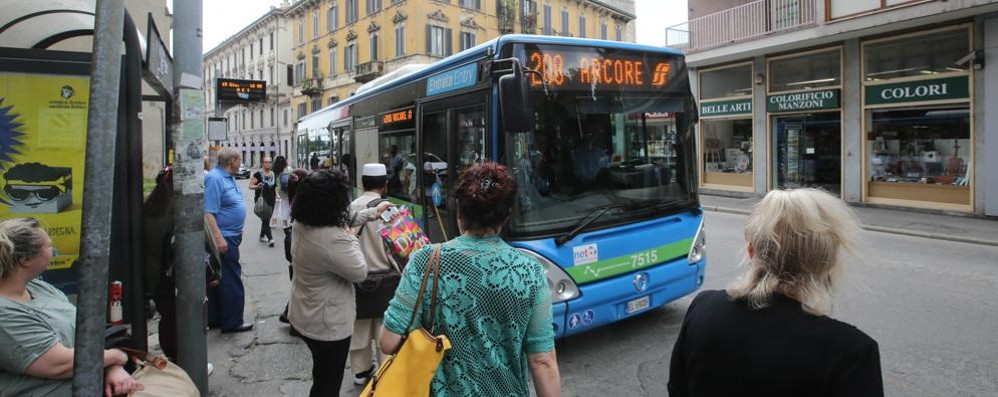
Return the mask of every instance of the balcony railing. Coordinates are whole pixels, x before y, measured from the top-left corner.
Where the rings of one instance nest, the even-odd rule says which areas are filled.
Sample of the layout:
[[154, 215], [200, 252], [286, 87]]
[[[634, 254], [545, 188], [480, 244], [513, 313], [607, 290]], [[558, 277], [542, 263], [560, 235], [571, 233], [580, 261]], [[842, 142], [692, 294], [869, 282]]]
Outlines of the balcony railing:
[[817, 0], [761, 0], [691, 20], [686, 23], [667, 28], [666, 45], [672, 47], [690, 52], [694, 52], [743, 41], [775, 33], [798, 29], [815, 24], [815, 9]]
[[384, 63], [380, 61], [369, 61], [371, 62], [362, 63], [355, 66], [355, 73], [354, 80], [361, 83], [365, 83], [383, 75], [384, 73]]

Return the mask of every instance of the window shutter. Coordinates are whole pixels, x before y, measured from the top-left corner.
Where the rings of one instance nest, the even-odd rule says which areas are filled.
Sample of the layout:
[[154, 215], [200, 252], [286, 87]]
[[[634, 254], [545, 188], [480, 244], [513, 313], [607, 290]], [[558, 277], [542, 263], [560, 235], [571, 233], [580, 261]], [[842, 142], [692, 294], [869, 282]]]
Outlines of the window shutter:
[[426, 29], [426, 54], [432, 54], [432, 35], [431, 26], [427, 24]]
[[286, 81], [288, 86], [293, 86], [294, 78], [294, 69], [292, 65], [287, 65], [286, 68]]
[[449, 29], [445, 29], [445, 56], [449, 56], [452, 55], [452, 29], [448, 28]]

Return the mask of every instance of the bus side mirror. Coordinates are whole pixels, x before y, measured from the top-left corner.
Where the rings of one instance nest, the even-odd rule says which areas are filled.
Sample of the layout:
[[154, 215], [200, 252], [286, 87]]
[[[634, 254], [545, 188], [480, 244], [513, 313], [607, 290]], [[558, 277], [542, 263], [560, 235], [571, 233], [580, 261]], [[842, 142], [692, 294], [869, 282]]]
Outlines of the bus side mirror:
[[499, 77], [499, 96], [502, 115], [502, 120], [505, 130], [509, 132], [518, 132], [533, 131], [535, 126], [535, 119], [534, 108], [528, 82], [519, 63], [514, 60], [512, 64], [512, 72]]

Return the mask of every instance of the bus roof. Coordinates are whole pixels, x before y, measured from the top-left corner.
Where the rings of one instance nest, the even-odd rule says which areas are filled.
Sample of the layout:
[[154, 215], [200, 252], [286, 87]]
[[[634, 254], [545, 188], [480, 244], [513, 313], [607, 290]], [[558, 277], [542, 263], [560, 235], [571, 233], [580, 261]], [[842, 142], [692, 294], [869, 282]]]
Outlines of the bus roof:
[[346, 99], [330, 105], [299, 119], [299, 130], [303, 127], [322, 128], [329, 124], [327, 120], [331, 110], [345, 107], [384, 92], [428, 77], [433, 75], [497, 53], [500, 48], [507, 44], [527, 43], [534, 44], [567, 45], [605, 48], [635, 51], [653, 52], [670, 55], [682, 55], [682, 53], [671, 48], [632, 43], [593, 39], [552, 36], [514, 34], [502, 36], [463, 51], [426, 66], [421, 69], [401, 74], [394, 78], [389, 79]]

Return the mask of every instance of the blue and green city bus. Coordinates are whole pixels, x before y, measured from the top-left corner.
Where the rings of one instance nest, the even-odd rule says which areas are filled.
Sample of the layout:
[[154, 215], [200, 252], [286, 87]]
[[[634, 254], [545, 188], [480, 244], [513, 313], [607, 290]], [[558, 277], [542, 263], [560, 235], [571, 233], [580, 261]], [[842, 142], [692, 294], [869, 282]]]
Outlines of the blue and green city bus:
[[474, 163], [492, 159], [508, 166], [518, 182], [518, 203], [502, 234], [506, 241], [541, 262], [547, 271], [553, 306], [553, 327], [560, 338], [643, 313], [694, 292], [702, 285], [705, 268], [703, 216], [698, 200], [694, 127], [696, 112], [683, 55], [673, 50], [630, 43], [548, 36], [506, 35], [429, 65], [409, 66], [362, 85], [352, 97], [300, 118], [298, 126], [298, 159], [307, 158], [321, 141], [327, 154], [356, 181], [358, 168], [365, 163], [382, 162], [389, 168], [389, 199], [411, 208], [435, 243], [457, 235], [457, 219], [447, 194], [461, 171]]

